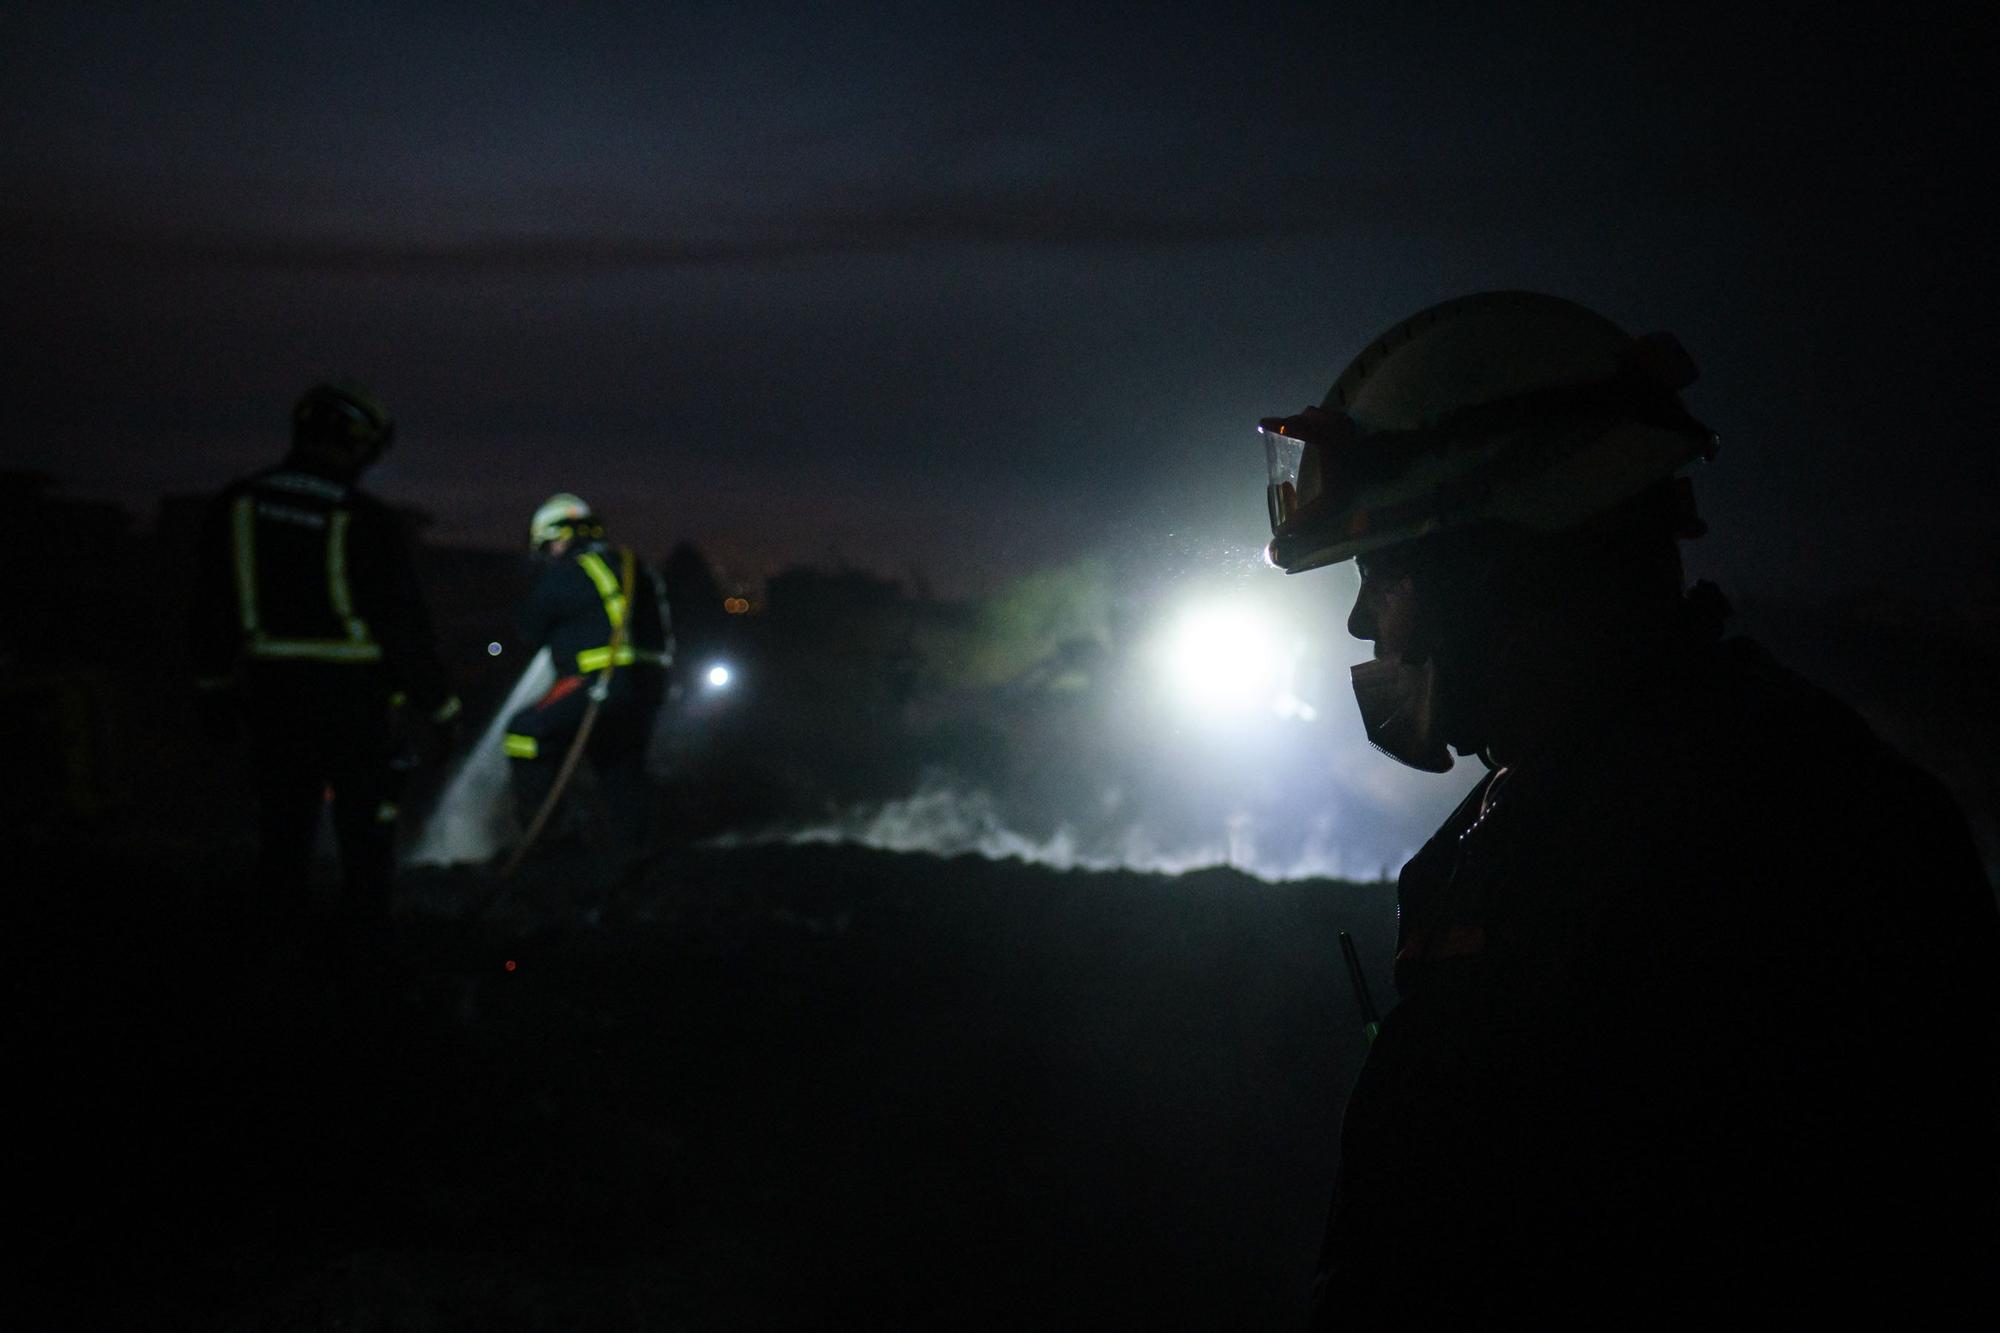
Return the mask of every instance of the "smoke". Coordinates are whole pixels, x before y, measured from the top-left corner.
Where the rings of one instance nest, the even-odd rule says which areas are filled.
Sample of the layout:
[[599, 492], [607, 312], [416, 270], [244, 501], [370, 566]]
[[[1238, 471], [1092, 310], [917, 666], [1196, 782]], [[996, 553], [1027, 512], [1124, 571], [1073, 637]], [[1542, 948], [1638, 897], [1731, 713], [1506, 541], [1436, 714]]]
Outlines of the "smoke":
[[1203, 822], [1200, 837], [1136, 816], [1116, 790], [1104, 792], [1096, 810], [1059, 823], [1046, 837], [1029, 836], [1010, 820], [1004, 800], [984, 788], [959, 788], [945, 774], [933, 773], [908, 797], [860, 806], [807, 826], [723, 836], [712, 841], [716, 846], [854, 844], [892, 852], [1012, 859], [1062, 870], [1105, 871], [1122, 870], [1173, 875], [1224, 865], [1269, 881], [1315, 878], [1377, 880], [1389, 877], [1414, 850], [1413, 845], [1340, 835], [1338, 817], [1330, 810], [1296, 825], [1266, 812], [1238, 809]]
[[510, 834], [508, 761], [502, 742], [507, 719], [551, 688], [556, 675], [549, 650], [543, 648], [528, 664], [505, 702], [472, 750], [465, 756], [449, 780], [421, 835], [405, 855], [405, 864], [445, 865], [491, 861]]
[[[1114, 596], [1110, 574], [1090, 564], [1023, 579], [967, 616], [920, 615], [911, 607], [834, 577], [790, 588], [802, 610], [731, 648], [747, 665], [741, 683], [723, 695], [693, 693], [664, 714], [651, 759], [675, 831], [716, 846], [857, 844], [886, 851], [1018, 860], [1057, 869], [1175, 874], [1223, 865], [1266, 880], [1387, 878], [1426, 840], [1466, 790], [1478, 765], [1444, 779], [1406, 769], [1372, 749], [1345, 694], [1345, 673], [1329, 650], [1313, 651], [1306, 627], [1329, 639], [1328, 606], [1177, 587], [1150, 602]], [[453, 775], [408, 860], [435, 865], [490, 861], [511, 833], [502, 720], [545, 690], [553, 674], [544, 655], [525, 672], [499, 716]], [[915, 653], [924, 687], [907, 698], [893, 690]]]

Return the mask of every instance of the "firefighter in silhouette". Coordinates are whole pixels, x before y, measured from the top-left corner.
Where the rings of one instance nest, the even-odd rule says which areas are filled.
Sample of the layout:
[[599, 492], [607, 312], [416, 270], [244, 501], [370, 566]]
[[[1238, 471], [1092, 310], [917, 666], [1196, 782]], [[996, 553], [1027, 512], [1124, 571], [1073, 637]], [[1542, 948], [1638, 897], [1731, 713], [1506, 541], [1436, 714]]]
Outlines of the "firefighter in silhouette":
[[203, 728], [219, 742], [247, 723], [256, 782], [260, 839], [257, 873], [263, 908], [286, 913], [302, 905], [320, 811], [330, 796], [347, 908], [359, 920], [379, 922], [388, 916], [405, 740], [414, 733], [434, 756], [447, 749], [460, 707], [436, 654], [430, 623], [398, 521], [388, 507], [356, 488], [360, 476], [390, 447], [395, 426], [380, 402], [360, 384], [339, 382], [314, 385], [294, 405], [291, 450], [280, 464], [231, 483], [207, 508], [199, 539], [193, 648]]
[[1678, 542], [1701, 534], [1686, 473], [1714, 455], [1715, 439], [1681, 401], [1695, 368], [1670, 336], [1633, 338], [1586, 308], [1536, 293], [1483, 293], [1422, 310], [1361, 351], [1319, 407], [1265, 422], [1272, 563], [1292, 574], [1355, 558], [1362, 583], [1348, 628], [1375, 651], [1352, 675], [1368, 737], [1399, 762], [1439, 773], [1470, 756], [1486, 770], [1459, 807], [1400, 873], [1394, 1006], [1351, 1089], [1315, 1307], [1317, 1328], [1808, 1327], [1857, 1319], [1882, 1327], [1991, 1327], [1996, 1179], [1995, 1024], [2000, 1015], [2000, 918], [1964, 820], [1937, 782], [1889, 750], [1853, 712], [1722, 628], [1728, 605], [1711, 584], [1685, 588]]
[[[546, 804], [580, 734], [589, 726], [582, 743], [611, 823], [616, 852], [628, 870], [646, 855], [652, 827], [653, 791], [644, 763], [656, 716], [665, 696], [667, 671], [672, 659], [670, 618], [657, 575], [626, 548], [608, 545], [598, 515], [579, 497], [560, 492], [537, 509], [530, 523], [530, 546], [542, 569], [517, 619], [517, 634], [530, 652], [546, 647], [553, 658], [557, 679], [544, 696], [509, 719], [503, 744], [510, 759], [517, 811], [524, 828], [530, 830]], [[552, 818], [536, 847], [551, 847], [577, 838]]]

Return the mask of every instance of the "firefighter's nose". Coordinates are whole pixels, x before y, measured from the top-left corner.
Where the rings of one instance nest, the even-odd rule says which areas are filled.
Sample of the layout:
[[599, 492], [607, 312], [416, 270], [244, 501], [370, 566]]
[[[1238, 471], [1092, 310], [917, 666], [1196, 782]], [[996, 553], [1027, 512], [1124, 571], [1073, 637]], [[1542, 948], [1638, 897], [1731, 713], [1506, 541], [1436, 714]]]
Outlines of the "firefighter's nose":
[[1377, 623], [1373, 589], [1368, 582], [1364, 581], [1346, 623], [1349, 634], [1358, 640], [1373, 641], [1377, 636]]

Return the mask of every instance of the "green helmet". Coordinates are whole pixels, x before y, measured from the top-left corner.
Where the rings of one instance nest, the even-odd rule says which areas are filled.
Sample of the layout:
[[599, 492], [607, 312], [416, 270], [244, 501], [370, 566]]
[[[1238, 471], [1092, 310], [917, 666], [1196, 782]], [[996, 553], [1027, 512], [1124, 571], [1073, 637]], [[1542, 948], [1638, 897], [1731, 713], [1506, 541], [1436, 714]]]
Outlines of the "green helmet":
[[1697, 375], [1691, 359], [1669, 333], [1633, 338], [1599, 314], [1560, 298], [1528, 292], [1491, 292], [1450, 300], [1405, 319], [1373, 342], [1344, 370], [1320, 407], [1260, 422], [1269, 471], [1270, 563], [1292, 574], [1338, 562], [1370, 550], [1475, 522], [1499, 522], [1544, 531], [1572, 529], [1716, 452], [1716, 436], [1688, 413], [1677, 395]]

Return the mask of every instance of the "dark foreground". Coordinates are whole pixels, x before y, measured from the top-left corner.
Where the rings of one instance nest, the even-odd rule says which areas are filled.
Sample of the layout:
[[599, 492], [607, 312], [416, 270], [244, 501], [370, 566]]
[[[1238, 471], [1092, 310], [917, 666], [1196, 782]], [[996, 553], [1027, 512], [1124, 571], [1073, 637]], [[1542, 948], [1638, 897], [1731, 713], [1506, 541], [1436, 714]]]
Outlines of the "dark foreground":
[[1065, 874], [965, 857], [951, 862], [830, 847], [684, 855], [587, 926], [542, 884], [477, 928], [442, 910], [479, 889], [469, 875], [414, 874], [392, 936], [343, 967], [324, 927], [239, 931], [197, 907], [213, 886], [193, 871], [80, 852], [18, 881], [8, 1058], [16, 1102], [14, 1213], [27, 1223], [16, 1327], [197, 1327], [207, 1329], [728, 1329], [832, 1326], [1290, 1328], [1301, 1324], [1327, 1196], [1339, 1104], [1362, 1050], [1335, 932], [1354, 929], [1382, 987], [1392, 922], [1387, 888], [1322, 883], [1268, 886], [1222, 870], [1182, 878]]

